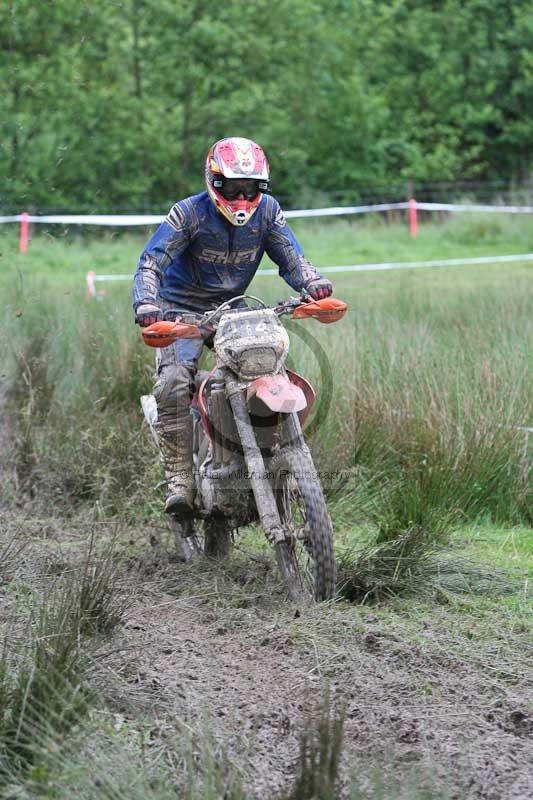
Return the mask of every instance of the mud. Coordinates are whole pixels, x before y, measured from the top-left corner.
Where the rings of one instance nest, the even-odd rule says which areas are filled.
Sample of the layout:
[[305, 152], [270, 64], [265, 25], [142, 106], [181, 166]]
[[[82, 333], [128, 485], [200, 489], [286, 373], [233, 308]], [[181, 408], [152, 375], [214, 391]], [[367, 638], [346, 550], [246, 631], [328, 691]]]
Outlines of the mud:
[[[326, 686], [334, 703], [346, 712], [343, 770], [345, 789], [356, 775], [364, 787], [364, 776], [377, 770], [385, 780], [416, 775], [416, 786], [442, 790], [438, 797], [525, 800], [533, 797], [533, 682], [531, 640], [526, 632], [471, 644], [467, 637], [450, 635], [448, 627], [457, 623], [453, 610], [437, 609], [432, 623], [421, 621], [417, 631], [404, 629], [400, 615], [382, 619], [371, 611], [342, 604], [325, 608], [297, 609], [268, 591], [250, 591], [235, 581], [233, 585], [237, 607], [228, 604], [229, 579], [212, 572], [187, 575], [187, 567], [176, 567], [181, 577], [164, 585], [154, 584], [139, 596], [114, 644], [121, 649], [111, 655], [106, 665], [121, 678], [119, 685], [102, 676], [108, 701], [122, 714], [150, 713], [207, 724], [212, 735], [222, 744], [228, 758], [243, 771], [252, 798], [272, 797], [293, 777], [301, 733], [315, 714]], [[475, 627], [476, 621], [464, 617], [465, 627]]]
[[[93, 660], [92, 682], [113, 710], [127, 719], [144, 719], [207, 733], [220, 744], [228, 760], [241, 774], [251, 798], [270, 798], [291, 784], [298, 759], [300, 736], [317, 712], [327, 686], [333, 704], [346, 715], [340, 796], [345, 797], [355, 781], [362, 797], [437, 797], [452, 800], [529, 800], [533, 795], [533, 646], [531, 626], [516, 624], [504, 615], [485, 627], [473, 609], [434, 604], [423, 612], [403, 606], [371, 609], [343, 604], [298, 609], [286, 599], [274, 571], [262, 557], [255, 561], [240, 553], [230, 566], [178, 565], [164, 548], [159, 551], [161, 536], [123, 530], [119, 555], [123, 577], [121, 588], [131, 599], [130, 609], [114, 634], [102, 643]], [[4, 494], [0, 500], [2, 519], [0, 548], [20, 535], [27, 545], [16, 563], [17, 580], [41, 592], [48, 579], [76, 559], [77, 548], [87, 541], [87, 527], [56, 519], [35, 520], [28, 509], [17, 510]], [[16, 600], [16, 593], [0, 591], [0, 628], [6, 625]], [[400, 787], [377, 795], [372, 791], [376, 774], [384, 784]], [[0, 423], [0, 445], [5, 453], [6, 432]], [[7, 481], [5, 461], [1, 481]]]

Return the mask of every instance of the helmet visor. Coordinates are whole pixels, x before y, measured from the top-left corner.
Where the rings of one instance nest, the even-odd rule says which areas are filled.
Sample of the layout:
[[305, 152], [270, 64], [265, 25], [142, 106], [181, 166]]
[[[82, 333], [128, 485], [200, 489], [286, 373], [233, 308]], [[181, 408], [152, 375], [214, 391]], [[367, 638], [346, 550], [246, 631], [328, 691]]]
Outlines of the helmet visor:
[[224, 198], [230, 201], [234, 201], [240, 199], [251, 201], [255, 199], [261, 190], [267, 190], [267, 183], [255, 179], [223, 178], [213, 180], [213, 185], [220, 193]]

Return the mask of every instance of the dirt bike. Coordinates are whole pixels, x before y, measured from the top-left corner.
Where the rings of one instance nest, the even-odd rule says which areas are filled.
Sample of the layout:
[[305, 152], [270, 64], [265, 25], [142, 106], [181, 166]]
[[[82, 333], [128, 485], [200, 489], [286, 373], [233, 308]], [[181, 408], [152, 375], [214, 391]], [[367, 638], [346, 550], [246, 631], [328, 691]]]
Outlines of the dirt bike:
[[[306, 295], [269, 307], [253, 295], [241, 295], [200, 317], [184, 313], [173, 320], [164, 320], [142, 329], [144, 342], [154, 347], [166, 347], [178, 338], [202, 337], [214, 350], [217, 364], [210, 372], [198, 372], [191, 411], [194, 419], [193, 455], [196, 490], [195, 509], [189, 514], [174, 518], [176, 540], [182, 559], [188, 560], [200, 552], [213, 557], [228, 556], [236, 529], [259, 520], [268, 541], [273, 545], [279, 570], [293, 599], [305, 597], [321, 601], [331, 598], [335, 592], [336, 573], [333, 546], [333, 529], [320, 481], [302, 432], [302, 426], [315, 400], [315, 391], [307, 380], [285, 366], [289, 348], [289, 336], [279, 318], [289, 314], [293, 320], [314, 318], [322, 322], [334, 322], [342, 318], [348, 306], [334, 297], [314, 302]], [[158, 420], [155, 399], [150, 394], [140, 401], [157, 444], [154, 423]]]

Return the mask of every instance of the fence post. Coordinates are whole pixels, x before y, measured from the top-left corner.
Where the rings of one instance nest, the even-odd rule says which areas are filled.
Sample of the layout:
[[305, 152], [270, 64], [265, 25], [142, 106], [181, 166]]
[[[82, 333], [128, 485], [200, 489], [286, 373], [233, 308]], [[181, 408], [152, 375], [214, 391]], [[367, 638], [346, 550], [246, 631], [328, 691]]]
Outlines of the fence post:
[[411, 197], [409, 200], [409, 215], [410, 233], [413, 238], [416, 238], [417, 234], [417, 204], [415, 199]]
[[89, 300], [97, 298], [95, 283], [95, 279], [96, 275], [95, 271], [89, 271], [86, 276], [87, 292], [87, 296]]
[[20, 223], [19, 246], [19, 252], [22, 254], [26, 253], [28, 247], [29, 235], [29, 216], [28, 212], [23, 212], [20, 216]]

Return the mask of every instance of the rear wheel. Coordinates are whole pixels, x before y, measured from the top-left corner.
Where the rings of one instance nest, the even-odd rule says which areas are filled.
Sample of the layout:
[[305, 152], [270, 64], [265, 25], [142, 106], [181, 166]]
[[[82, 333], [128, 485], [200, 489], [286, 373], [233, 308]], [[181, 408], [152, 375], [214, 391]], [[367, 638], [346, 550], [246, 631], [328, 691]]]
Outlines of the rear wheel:
[[300, 448], [291, 448], [277, 454], [270, 463], [274, 479], [274, 493], [286, 539], [275, 544], [278, 567], [293, 599], [307, 598], [322, 601], [332, 598], [335, 593], [336, 572], [333, 548], [333, 530], [322, 488], [311, 457]]
[[204, 555], [210, 558], [219, 559], [224, 559], [229, 557], [231, 553], [233, 541], [232, 542], [231, 530], [224, 519], [213, 517], [204, 521]]

